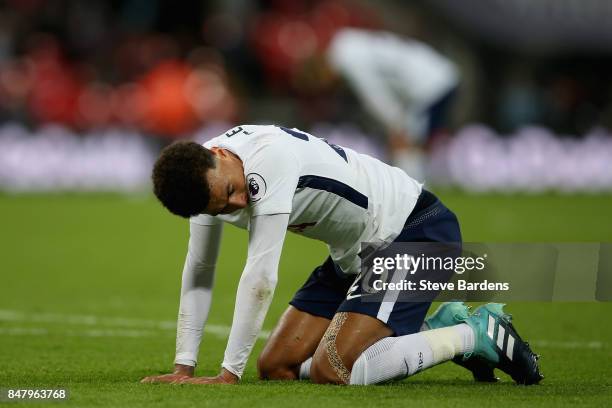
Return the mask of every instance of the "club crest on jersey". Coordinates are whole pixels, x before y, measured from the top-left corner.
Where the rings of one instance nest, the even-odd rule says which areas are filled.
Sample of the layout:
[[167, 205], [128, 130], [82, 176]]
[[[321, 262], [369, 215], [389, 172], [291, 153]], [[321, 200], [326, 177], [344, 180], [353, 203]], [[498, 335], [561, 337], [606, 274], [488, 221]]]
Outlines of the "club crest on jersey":
[[266, 191], [266, 183], [262, 176], [257, 173], [249, 173], [246, 178], [247, 183], [247, 187], [249, 192], [250, 201], [255, 202], [259, 201], [265, 195]]

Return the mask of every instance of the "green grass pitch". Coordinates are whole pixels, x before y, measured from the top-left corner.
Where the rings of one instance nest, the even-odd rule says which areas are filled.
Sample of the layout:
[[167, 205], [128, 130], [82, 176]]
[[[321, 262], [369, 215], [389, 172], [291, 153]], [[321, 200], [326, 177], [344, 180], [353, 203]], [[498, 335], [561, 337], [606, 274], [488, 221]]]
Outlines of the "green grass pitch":
[[[174, 347], [174, 324], [178, 303], [180, 276], [188, 238], [187, 223], [166, 213], [150, 196], [136, 198], [111, 195], [0, 195], [0, 387], [40, 388], [65, 387], [71, 391], [69, 402], [57, 403], [62, 406], [163, 407], [186, 406], [312, 407], [413, 406], [610, 406], [612, 399], [612, 303], [517, 303], [508, 305], [520, 332], [542, 356], [542, 369], [546, 377], [541, 386], [519, 387], [501, 373], [502, 383], [489, 385], [475, 384], [468, 373], [452, 364], [442, 365], [401, 382], [369, 387], [320, 386], [308, 383], [258, 382], [254, 363], [264, 341], [257, 342], [241, 386], [141, 385], [138, 380], [147, 375], [168, 372], [172, 367]], [[530, 241], [612, 241], [612, 196], [520, 195], [471, 195], [443, 190], [439, 196], [460, 217], [465, 241], [525, 242]], [[216, 375], [222, 357], [233, 310], [235, 290], [246, 252], [246, 233], [226, 226], [208, 329], [201, 348], [198, 375]], [[293, 293], [325, 255], [324, 245], [289, 234], [281, 260], [279, 286], [264, 329], [271, 330]]]

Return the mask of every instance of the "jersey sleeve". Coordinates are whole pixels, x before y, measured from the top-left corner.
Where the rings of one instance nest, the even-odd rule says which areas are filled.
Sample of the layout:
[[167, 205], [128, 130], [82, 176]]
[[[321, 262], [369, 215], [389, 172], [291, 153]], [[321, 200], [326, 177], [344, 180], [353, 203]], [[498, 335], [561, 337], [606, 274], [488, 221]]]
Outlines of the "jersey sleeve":
[[196, 366], [203, 329], [207, 319], [211, 304], [213, 283], [217, 259], [219, 251], [222, 228], [222, 223], [204, 225], [193, 222], [193, 217], [190, 226], [190, 235], [187, 255], [183, 269], [180, 302], [177, 324], [177, 330], [175, 364]]
[[212, 226], [222, 224], [222, 221], [216, 217], [206, 214], [200, 214], [190, 218], [190, 223], [192, 224], [196, 224], [202, 226]]
[[290, 150], [285, 148], [283, 143], [270, 143], [258, 148], [245, 167], [246, 180], [248, 193], [253, 216], [280, 214], [291, 214], [293, 198], [299, 177], [299, 163], [297, 157]]
[[275, 214], [277, 215], [254, 217], [249, 235], [248, 256], [246, 264], [238, 286], [232, 326], [224, 356], [222, 367], [241, 378], [250, 354], [259, 334], [272, 299], [278, 276], [278, 267], [289, 218], [289, 214]]

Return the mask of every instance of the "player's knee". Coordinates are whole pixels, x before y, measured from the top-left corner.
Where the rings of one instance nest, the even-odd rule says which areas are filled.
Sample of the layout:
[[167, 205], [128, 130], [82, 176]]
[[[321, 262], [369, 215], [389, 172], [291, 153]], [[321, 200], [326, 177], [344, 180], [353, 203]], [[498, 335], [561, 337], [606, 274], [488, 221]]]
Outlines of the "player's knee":
[[321, 353], [325, 355], [325, 356], [315, 355], [312, 362], [310, 370], [311, 381], [318, 384], [338, 383], [338, 378], [333, 371], [326, 359], [326, 353]]
[[353, 365], [355, 358], [350, 348], [346, 343], [342, 341], [343, 337], [339, 333], [346, 315], [336, 319], [335, 317], [330, 326], [323, 337], [314, 356], [310, 371], [311, 379], [314, 383], [323, 383], [348, 384], [350, 381], [350, 368]]
[[315, 353], [310, 369], [310, 377], [312, 382], [319, 384], [347, 384], [346, 378], [340, 379], [338, 372], [342, 373], [347, 368], [338, 367], [334, 368], [333, 361], [330, 361], [330, 357], [326, 350], [321, 352]]
[[259, 378], [266, 380], [294, 380], [298, 378], [294, 368], [290, 367], [271, 355], [263, 354], [258, 358], [257, 365]]

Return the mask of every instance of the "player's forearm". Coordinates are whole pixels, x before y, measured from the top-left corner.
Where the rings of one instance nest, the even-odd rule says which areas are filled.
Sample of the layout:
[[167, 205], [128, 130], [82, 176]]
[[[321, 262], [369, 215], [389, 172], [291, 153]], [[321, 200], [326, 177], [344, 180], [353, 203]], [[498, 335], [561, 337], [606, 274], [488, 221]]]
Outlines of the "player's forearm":
[[276, 285], [276, 279], [271, 277], [276, 276], [276, 272], [272, 273], [247, 273], [243, 275], [239, 283], [232, 327], [226, 350], [222, 367], [239, 377], [243, 374], [245, 366], [254, 345], [260, 332], [268, 310], [271, 303]]
[[272, 299], [277, 280], [278, 266], [289, 218], [289, 214], [274, 214], [276, 215], [252, 217], [248, 250], [249, 256], [237, 290], [236, 303], [231, 331], [222, 366], [227, 370], [239, 377], [241, 377], [254, 344], [259, 334]]
[[202, 337], [203, 329], [208, 316], [212, 299], [213, 281], [221, 231], [221, 225], [206, 226], [191, 224], [190, 233], [189, 249], [183, 271], [182, 280], [181, 295], [177, 325], [176, 351], [175, 364], [195, 366]]
[[360, 100], [370, 114], [382, 123], [389, 129], [403, 129], [405, 120], [403, 104], [391, 93], [387, 86], [376, 81], [372, 81], [372, 83], [367, 83], [362, 81], [354, 84], [355, 90]]
[[212, 299], [212, 288], [194, 288], [182, 294], [181, 299], [177, 323], [176, 353], [175, 360], [175, 364], [180, 364], [192, 366], [196, 366], [199, 347], [201, 342], [204, 326], [208, 317], [209, 312]]

